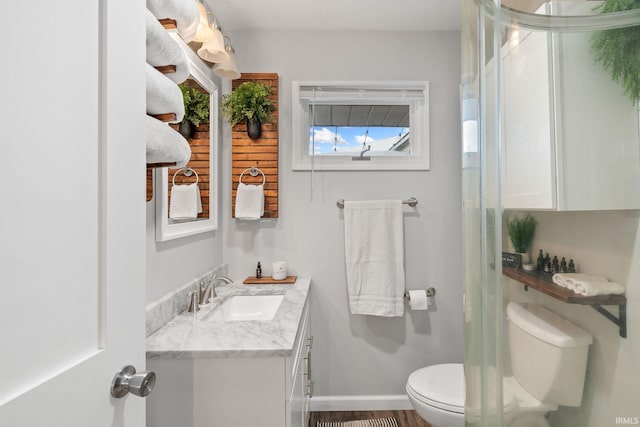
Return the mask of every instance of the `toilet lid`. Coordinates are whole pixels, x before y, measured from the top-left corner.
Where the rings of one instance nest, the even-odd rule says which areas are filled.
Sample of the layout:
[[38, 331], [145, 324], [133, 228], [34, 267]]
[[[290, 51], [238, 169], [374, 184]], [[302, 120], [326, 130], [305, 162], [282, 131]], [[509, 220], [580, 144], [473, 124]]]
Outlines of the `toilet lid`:
[[417, 398], [432, 406], [445, 410], [462, 414], [464, 411], [465, 389], [463, 364], [443, 364], [425, 367], [413, 372], [409, 377], [407, 385]]
[[[409, 378], [407, 384], [408, 390], [418, 399], [434, 407], [452, 412], [460, 413], [464, 413], [465, 401], [465, 382], [464, 369], [462, 364], [442, 364], [422, 368], [412, 373]], [[517, 400], [507, 384], [503, 384], [503, 412], [509, 412], [517, 405]], [[475, 406], [471, 403], [471, 413]]]

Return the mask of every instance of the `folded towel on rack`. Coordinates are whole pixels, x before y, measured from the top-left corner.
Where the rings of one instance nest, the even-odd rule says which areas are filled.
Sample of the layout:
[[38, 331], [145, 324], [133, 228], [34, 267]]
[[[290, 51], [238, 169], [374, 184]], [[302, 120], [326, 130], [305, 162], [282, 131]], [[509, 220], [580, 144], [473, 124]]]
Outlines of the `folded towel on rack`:
[[403, 216], [401, 200], [383, 200], [379, 201], [344, 201], [345, 256], [349, 305], [351, 313], [391, 317], [404, 315], [404, 302], [403, 298], [405, 286], [404, 266]]
[[186, 43], [191, 42], [197, 31], [200, 21], [199, 10], [194, 0], [147, 0], [147, 7], [157, 19], [172, 19], [176, 21], [177, 30]]
[[609, 295], [621, 295], [625, 293], [625, 288], [621, 285], [615, 282], [610, 282], [607, 278], [598, 276], [592, 276], [580, 273], [559, 273], [554, 275], [552, 279], [555, 284], [569, 288], [575, 293], [586, 296]]
[[164, 75], [175, 83], [181, 83], [185, 81], [189, 74], [189, 67], [186, 55], [178, 43], [163, 27], [153, 14], [147, 8], [146, 25], [146, 57], [147, 63], [155, 67], [161, 66], [174, 65], [177, 72], [164, 74]]
[[146, 115], [146, 152], [148, 164], [163, 163], [176, 163], [176, 167], [184, 167], [189, 162], [191, 155], [191, 149], [189, 144], [185, 138], [167, 124]]
[[175, 120], [170, 120], [171, 123], [178, 123], [182, 121], [185, 113], [183, 96], [179, 87], [172, 81], [153, 67], [147, 63], [146, 66], [146, 108], [147, 114], [151, 115], [168, 114], [172, 113], [176, 115]]
[[236, 195], [235, 214], [235, 218], [240, 219], [260, 219], [264, 214], [264, 189], [263, 185], [253, 185], [240, 182], [237, 189]]
[[172, 219], [190, 219], [197, 218], [198, 212], [198, 200], [200, 196], [198, 184], [194, 183], [190, 184], [182, 185], [177, 184], [172, 186], [171, 190], [169, 208], [169, 217]]

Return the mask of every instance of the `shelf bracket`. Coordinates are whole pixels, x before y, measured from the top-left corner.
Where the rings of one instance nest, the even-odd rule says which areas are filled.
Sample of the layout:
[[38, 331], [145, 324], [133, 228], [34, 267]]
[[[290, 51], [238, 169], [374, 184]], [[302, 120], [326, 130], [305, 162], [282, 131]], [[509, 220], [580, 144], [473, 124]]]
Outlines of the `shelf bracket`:
[[592, 307], [600, 313], [619, 327], [619, 335], [623, 338], [627, 338], [627, 323], [626, 308], [626, 304], [619, 304], [619, 313], [618, 317], [615, 316], [610, 312], [598, 304], [593, 304]]

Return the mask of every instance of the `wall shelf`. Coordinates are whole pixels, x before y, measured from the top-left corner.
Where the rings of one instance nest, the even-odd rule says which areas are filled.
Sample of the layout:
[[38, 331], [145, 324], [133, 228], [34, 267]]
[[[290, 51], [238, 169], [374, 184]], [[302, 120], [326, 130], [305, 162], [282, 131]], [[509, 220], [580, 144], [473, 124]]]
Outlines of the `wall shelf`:
[[[577, 294], [566, 288], [557, 285], [552, 282], [551, 275], [547, 273], [531, 272], [524, 271], [517, 268], [502, 266], [502, 274], [524, 285], [526, 290], [530, 287], [538, 291], [569, 304], [578, 304], [591, 306], [597, 311], [619, 327], [619, 333], [621, 337], [626, 338], [627, 334], [626, 307], [628, 301], [624, 295], [613, 295], [585, 296]], [[604, 305], [617, 305], [619, 309], [618, 317], [601, 306]]]

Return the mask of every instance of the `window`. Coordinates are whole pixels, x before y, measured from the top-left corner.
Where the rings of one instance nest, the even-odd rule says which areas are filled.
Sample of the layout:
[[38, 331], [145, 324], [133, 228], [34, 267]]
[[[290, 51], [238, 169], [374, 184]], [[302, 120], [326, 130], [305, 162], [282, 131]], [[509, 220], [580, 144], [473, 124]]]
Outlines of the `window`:
[[429, 136], [428, 81], [415, 82], [293, 82], [292, 153], [292, 166], [294, 170], [429, 170]]

